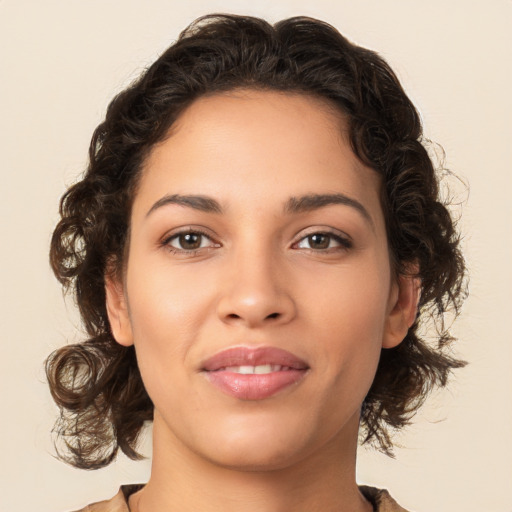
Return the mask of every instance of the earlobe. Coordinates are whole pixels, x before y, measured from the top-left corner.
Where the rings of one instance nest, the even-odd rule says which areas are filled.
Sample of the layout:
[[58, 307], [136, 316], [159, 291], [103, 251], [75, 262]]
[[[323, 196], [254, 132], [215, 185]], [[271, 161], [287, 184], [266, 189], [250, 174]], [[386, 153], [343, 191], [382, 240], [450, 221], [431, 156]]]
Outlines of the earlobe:
[[106, 306], [111, 331], [115, 340], [121, 345], [125, 346], [129, 346], [133, 345], [133, 337], [126, 299], [123, 287], [119, 280], [107, 274], [105, 278]]
[[402, 275], [398, 277], [391, 294], [390, 299], [390, 310], [388, 314], [383, 340], [382, 348], [393, 348], [400, 344], [406, 336], [409, 329], [413, 324], [416, 318], [421, 290], [421, 281], [416, 272], [406, 275]]

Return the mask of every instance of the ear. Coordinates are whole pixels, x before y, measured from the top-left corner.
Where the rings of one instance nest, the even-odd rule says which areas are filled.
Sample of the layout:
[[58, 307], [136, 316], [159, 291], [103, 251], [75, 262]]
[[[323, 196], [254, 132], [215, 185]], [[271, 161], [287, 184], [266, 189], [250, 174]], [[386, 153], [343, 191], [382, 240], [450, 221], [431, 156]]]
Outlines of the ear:
[[407, 274], [398, 276], [396, 282], [392, 285], [388, 307], [388, 312], [382, 344], [383, 348], [391, 348], [395, 347], [401, 343], [407, 334], [408, 330], [413, 324], [416, 318], [418, 305], [421, 291], [421, 279], [417, 277], [418, 265], [411, 265]]
[[126, 298], [124, 292], [124, 287], [121, 280], [109, 274], [105, 276], [106, 307], [110, 325], [111, 331], [115, 340], [121, 345], [125, 346], [129, 346], [133, 345], [133, 336]]

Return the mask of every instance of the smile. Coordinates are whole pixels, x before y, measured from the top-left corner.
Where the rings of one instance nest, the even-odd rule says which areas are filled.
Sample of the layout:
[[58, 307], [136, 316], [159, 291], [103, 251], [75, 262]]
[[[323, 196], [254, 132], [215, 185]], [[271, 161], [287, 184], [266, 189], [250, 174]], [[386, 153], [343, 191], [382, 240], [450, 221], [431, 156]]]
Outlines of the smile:
[[269, 398], [284, 389], [299, 383], [307, 373], [309, 367], [305, 362], [287, 351], [271, 347], [264, 347], [255, 349], [244, 347], [235, 347], [221, 352], [204, 362], [202, 366], [202, 372], [211, 384], [227, 395], [243, 400], [261, 400]]
[[251, 366], [246, 365], [244, 366], [232, 366], [220, 369], [216, 371], [223, 371], [246, 375], [253, 374], [268, 374], [274, 372], [290, 370], [292, 368], [288, 367], [279, 365], [268, 364], [263, 365]]

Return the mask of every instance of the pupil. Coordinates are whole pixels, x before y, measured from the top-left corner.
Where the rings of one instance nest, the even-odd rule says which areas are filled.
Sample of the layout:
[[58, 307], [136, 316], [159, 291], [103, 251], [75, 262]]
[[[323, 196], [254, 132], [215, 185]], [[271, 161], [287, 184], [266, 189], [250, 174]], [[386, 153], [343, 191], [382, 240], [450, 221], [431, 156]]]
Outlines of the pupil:
[[309, 235], [309, 240], [311, 247], [319, 249], [324, 249], [328, 248], [329, 244], [329, 237], [325, 235], [319, 234]]
[[201, 243], [201, 235], [192, 233], [180, 235], [179, 240], [180, 244], [183, 249], [196, 249], [200, 247]]

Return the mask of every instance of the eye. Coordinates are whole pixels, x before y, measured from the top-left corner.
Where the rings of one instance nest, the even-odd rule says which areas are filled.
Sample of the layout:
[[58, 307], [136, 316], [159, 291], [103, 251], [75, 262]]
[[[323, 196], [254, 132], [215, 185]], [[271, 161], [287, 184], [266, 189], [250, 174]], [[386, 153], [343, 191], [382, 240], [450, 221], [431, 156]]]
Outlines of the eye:
[[204, 233], [197, 231], [188, 231], [184, 232], [178, 233], [167, 238], [167, 239], [162, 243], [174, 252], [192, 252], [200, 249], [217, 246], [212, 240], [212, 239]]
[[348, 239], [332, 233], [320, 232], [312, 233], [301, 239], [296, 245], [297, 248], [304, 249], [308, 249], [318, 251], [327, 251], [331, 249], [348, 249], [352, 247], [352, 242]]

